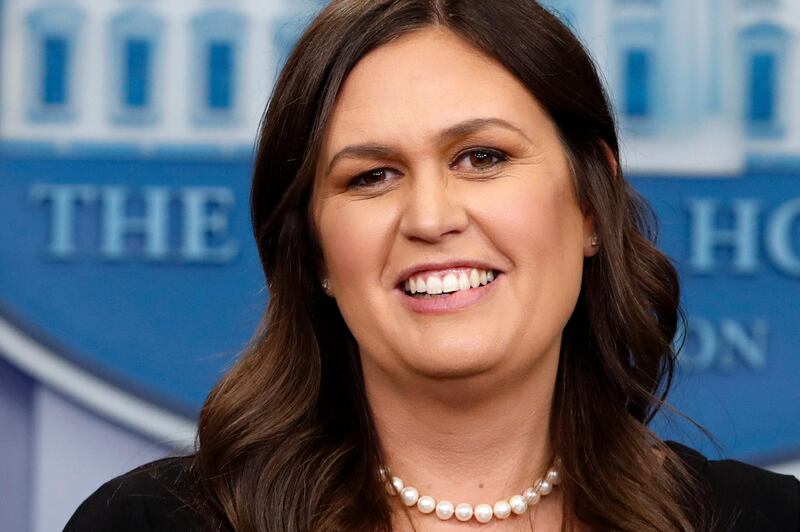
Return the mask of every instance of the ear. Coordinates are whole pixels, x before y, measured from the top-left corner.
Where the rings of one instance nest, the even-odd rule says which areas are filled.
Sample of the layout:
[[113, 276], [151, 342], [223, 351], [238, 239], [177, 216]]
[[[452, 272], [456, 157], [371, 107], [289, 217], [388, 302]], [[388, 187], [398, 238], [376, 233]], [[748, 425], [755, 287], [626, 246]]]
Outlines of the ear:
[[326, 295], [330, 297], [334, 297], [334, 289], [331, 280], [328, 275], [327, 269], [322, 265], [318, 269], [318, 278], [320, 282], [322, 288]]
[[584, 243], [583, 248], [585, 257], [591, 257], [597, 254], [600, 248], [600, 241], [595, 228], [594, 217], [590, 214], [586, 214], [584, 217], [583, 232], [583, 239]]
[[329, 279], [324, 277], [321, 281], [322, 288], [326, 295], [330, 297], [334, 297], [334, 294], [332, 286]]
[[[593, 215], [587, 213], [584, 217], [584, 229], [583, 233], [584, 241], [584, 257], [591, 257], [595, 255], [599, 252], [602, 242], [599, 237], [598, 232]], [[613, 176], [617, 176], [619, 170], [619, 166], [617, 158], [609, 147], [606, 142], [600, 140], [599, 143], [606, 157], [608, 166], [610, 171]]]
[[617, 176], [619, 169], [617, 157], [614, 154], [611, 149], [605, 141], [601, 140], [600, 139], [599, 143], [606, 157], [609, 168], [613, 176]]

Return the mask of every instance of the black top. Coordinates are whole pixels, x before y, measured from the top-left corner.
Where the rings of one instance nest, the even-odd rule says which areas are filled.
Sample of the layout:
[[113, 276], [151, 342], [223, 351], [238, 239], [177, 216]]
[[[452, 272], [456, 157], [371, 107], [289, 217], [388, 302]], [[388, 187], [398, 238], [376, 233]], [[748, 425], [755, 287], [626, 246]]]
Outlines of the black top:
[[[178, 495], [187, 485], [186, 470], [190, 457], [166, 458], [140, 467], [106, 483], [82, 503], [65, 527], [64, 532], [177, 532], [198, 530], [192, 513]], [[694, 450], [673, 442], [666, 442], [708, 486], [715, 501], [713, 505], [720, 528], [731, 532], [800, 532], [800, 482], [793, 476], [776, 474], [741, 462], [730, 460], [710, 461]]]

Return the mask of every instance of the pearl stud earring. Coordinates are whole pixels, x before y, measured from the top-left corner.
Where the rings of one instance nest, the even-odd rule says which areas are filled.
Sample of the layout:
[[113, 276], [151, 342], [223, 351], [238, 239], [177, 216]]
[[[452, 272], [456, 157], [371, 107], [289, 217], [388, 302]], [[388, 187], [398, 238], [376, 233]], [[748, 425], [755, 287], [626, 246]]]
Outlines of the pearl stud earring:
[[328, 294], [330, 294], [330, 287], [329, 282], [327, 278], [323, 279], [322, 278], [321, 284], [324, 291]]
[[591, 239], [591, 246], [595, 247], [599, 246], [599, 238], [597, 235], [593, 235]]

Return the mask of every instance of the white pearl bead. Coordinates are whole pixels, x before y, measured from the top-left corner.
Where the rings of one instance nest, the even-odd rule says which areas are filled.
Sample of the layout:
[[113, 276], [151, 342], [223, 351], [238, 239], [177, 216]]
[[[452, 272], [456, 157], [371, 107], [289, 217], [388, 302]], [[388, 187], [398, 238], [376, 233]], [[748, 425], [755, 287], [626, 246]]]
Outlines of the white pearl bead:
[[537, 504], [540, 501], [541, 497], [539, 493], [536, 489], [532, 488], [527, 488], [523, 494], [524, 497], [530, 506]]
[[512, 511], [510, 504], [506, 501], [499, 501], [494, 504], [493, 510], [494, 516], [500, 519], [505, 519], [509, 517]]
[[433, 497], [425, 495], [419, 498], [417, 502], [417, 509], [424, 514], [428, 514], [433, 512], [436, 508], [436, 502]]
[[452, 502], [444, 500], [439, 502], [436, 506], [436, 514], [439, 519], [443, 520], [447, 520], [451, 518], [454, 514], [455, 508]]
[[509, 503], [513, 512], [518, 515], [524, 514], [527, 509], [527, 502], [525, 498], [520, 495], [516, 495], [510, 498]]
[[410, 507], [415, 505], [418, 502], [419, 494], [416, 488], [409, 486], [404, 488], [403, 488], [400, 494], [402, 501], [405, 505]]
[[391, 483], [396, 494], [400, 494], [404, 487], [404, 482], [399, 477], [394, 476], [392, 479]]
[[493, 514], [493, 508], [488, 504], [479, 504], [475, 507], [474, 514], [477, 521], [481, 523], [485, 523], [489, 522], [492, 518]]
[[421, 497], [418, 490], [411, 486], [405, 486], [403, 481], [398, 477], [392, 476], [390, 481], [386, 481], [390, 473], [387, 468], [379, 467], [378, 472], [379, 476], [385, 483], [387, 491], [391, 494], [399, 494], [403, 504], [410, 507], [416, 505], [419, 511], [424, 514], [435, 512], [439, 520], [449, 520], [454, 514], [459, 521], [467, 522], [474, 516], [479, 523], [489, 523], [493, 517], [500, 519], [506, 519], [513, 513], [519, 515], [525, 513], [529, 507], [535, 505], [545, 496], [551, 493], [554, 488], [561, 480], [561, 475], [557, 468], [559, 464], [556, 462], [553, 468], [548, 470], [544, 478], [537, 481], [534, 487], [529, 487], [520, 495], [514, 495], [508, 501], [502, 500], [496, 502], [493, 506], [489, 504], [480, 504], [473, 508], [469, 503], [461, 503], [455, 506], [449, 501], [441, 501], [437, 503], [433, 497], [426, 495]]
[[456, 506], [455, 511], [456, 518], [460, 521], [465, 522], [471, 519], [473, 513], [473, 509], [471, 505], [467, 503], [461, 503]]

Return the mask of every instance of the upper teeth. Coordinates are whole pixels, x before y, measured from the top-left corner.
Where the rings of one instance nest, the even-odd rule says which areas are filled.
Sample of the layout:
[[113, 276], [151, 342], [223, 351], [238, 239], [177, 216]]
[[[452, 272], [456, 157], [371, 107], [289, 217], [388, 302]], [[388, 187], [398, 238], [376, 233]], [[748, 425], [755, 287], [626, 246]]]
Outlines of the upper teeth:
[[414, 294], [419, 293], [436, 294], [449, 293], [461, 290], [465, 290], [488, 284], [494, 280], [494, 272], [490, 270], [474, 269], [458, 272], [451, 272], [444, 274], [425, 274], [413, 276], [406, 280], [404, 284], [405, 291]]

